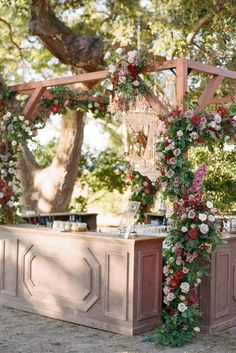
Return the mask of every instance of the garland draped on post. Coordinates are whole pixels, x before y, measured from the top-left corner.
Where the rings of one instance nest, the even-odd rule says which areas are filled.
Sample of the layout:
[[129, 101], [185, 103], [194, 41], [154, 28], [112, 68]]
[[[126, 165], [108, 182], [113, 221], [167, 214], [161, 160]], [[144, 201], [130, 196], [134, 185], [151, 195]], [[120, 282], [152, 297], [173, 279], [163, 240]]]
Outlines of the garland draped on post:
[[157, 149], [160, 159], [159, 166], [162, 176], [160, 177], [165, 197], [169, 197], [173, 201], [172, 228], [166, 240], [167, 249], [164, 250], [166, 264], [163, 269], [164, 277], [164, 285], [163, 290], [165, 307], [163, 311], [164, 324], [158, 330], [156, 335], [153, 339], [161, 346], [181, 346], [191, 341], [195, 334], [200, 331], [199, 324], [201, 315], [199, 308], [198, 286], [201, 282], [201, 277], [206, 273], [207, 267], [203, 268], [203, 263], [209, 264], [211, 253], [220, 242], [220, 236], [217, 232], [215, 220], [216, 210], [210, 200], [204, 199], [202, 192], [202, 185], [208, 169], [206, 165], [202, 165], [195, 173], [191, 171], [191, 166], [186, 157], [189, 148], [205, 144], [211, 149], [214, 143], [222, 143], [236, 137], [236, 115], [231, 114], [226, 108], [219, 108], [217, 113], [206, 113], [198, 116], [191, 111], [183, 112], [176, 110], [162, 118], [166, 126], [166, 131], [157, 142]]

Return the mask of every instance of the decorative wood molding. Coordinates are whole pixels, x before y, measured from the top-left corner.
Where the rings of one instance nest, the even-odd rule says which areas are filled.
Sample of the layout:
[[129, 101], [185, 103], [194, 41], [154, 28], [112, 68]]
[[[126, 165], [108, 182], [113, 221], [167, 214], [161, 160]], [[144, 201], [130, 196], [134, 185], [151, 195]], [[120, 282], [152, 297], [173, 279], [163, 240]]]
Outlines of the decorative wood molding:
[[186, 95], [188, 88], [188, 61], [184, 58], [180, 58], [182, 59], [178, 59], [176, 63], [176, 90], [177, 102], [178, 106], [182, 109], [185, 109]]

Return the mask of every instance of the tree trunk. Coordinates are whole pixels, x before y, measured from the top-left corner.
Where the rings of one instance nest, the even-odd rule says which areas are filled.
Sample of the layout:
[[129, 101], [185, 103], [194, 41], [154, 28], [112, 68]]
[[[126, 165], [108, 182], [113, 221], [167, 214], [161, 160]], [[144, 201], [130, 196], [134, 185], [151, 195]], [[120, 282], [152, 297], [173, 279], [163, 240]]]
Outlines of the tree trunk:
[[70, 111], [64, 118], [62, 123], [60, 140], [56, 155], [51, 165], [43, 169], [38, 166], [32, 154], [29, 150], [27, 146], [24, 146], [24, 153], [21, 158], [20, 165], [20, 175], [24, 190], [24, 194], [23, 201], [26, 205], [28, 209], [40, 212], [59, 212], [67, 211], [77, 174], [78, 165], [81, 154], [81, 149], [83, 138], [84, 125], [82, 112], [74, 112]]
[[[24, 194], [23, 201], [29, 209], [41, 212], [60, 212], [67, 211], [70, 201], [77, 174], [77, 169], [80, 159], [83, 136], [84, 125], [82, 112], [69, 112], [64, 119], [62, 125], [59, 144], [56, 155], [50, 166], [44, 169], [40, 169], [28, 147], [24, 145], [22, 156], [20, 163], [20, 176], [24, 189]], [[79, 36], [75, 33], [56, 17], [51, 7], [49, 0], [30, 0], [31, 12], [31, 17], [29, 23], [29, 32], [34, 35], [38, 36], [47, 49], [63, 63], [73, 66], [76, 70], [91, 71], [97, 70], [102, 61], [103, 53], [103, 41], [97, 38], [88, 35]]]

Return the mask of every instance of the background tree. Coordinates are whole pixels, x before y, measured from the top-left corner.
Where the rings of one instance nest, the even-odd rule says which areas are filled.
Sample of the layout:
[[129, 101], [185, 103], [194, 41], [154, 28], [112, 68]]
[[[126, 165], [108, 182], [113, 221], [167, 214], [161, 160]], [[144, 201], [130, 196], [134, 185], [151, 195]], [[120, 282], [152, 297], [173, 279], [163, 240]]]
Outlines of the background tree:
[[[77, 72], [85, 72], [97, 70], [103, 62], [103, 47], [110, 50], [119, 43], [123, 45], [134, 45], [137, 41], [137, 29], [139, 24], [141, 30], [141, 43], [148, 43], [151, 52], [170, 58], [182, 55], [208, 63], [234, 69], [236, 65], [235, 45], [234, 41], [236, 28], [236, 1], [217, 0], [203, 1], [194, 0], [146, 1], [130, 0], [112, 1], [90, 0], [78, 1], [70, 0], [66, 1], [32, 0], [2, 1], [1, 10], [0, 26], [2, 34], [0, 40], [0, 63], [1, 71], [6, 74], [9, 83], [45, 78]], [[82, 112], [74, 112], [65, 117], [61, 131], [61, 138], [55, 158], [50, 166], [43, 170], [40, 169], [29, 149], [25, 145], [22, 172], [27, 201], [31, 208], [47, 211], [67, 210], [76, 177], [83, 137], [83, 129]], [[50, 195], [45, 188], [46, 183], [42, 181], [50, 179]], [[194, 76], [191, 81], [195, 86]]]

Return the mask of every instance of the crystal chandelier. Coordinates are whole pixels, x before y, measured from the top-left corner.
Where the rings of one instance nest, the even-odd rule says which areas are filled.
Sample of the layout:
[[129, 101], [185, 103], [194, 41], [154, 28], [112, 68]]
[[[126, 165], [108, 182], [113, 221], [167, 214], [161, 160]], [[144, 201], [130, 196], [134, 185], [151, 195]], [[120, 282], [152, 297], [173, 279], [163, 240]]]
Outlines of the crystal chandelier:
[[143, 96], [138, 96], [135, 101], [130, 103], [128, 112], [118, 113], [120, 114], [119, 118], [126, 126], [130, 126], [134, 132], [138, 135], [144, 133], [147, 137], [146, 146], [137, 148], [137, 146], [132, 146], [129, 151], [128, 156], [127, 156], [131, 166], [134, 170], [140, 173], [140, 174], [149, 178], [151, 182], [155, 182], [160, 175], [160, 174], [157, 170], [156, 164], [158, 160], [158, 157], [156, 151], [156, 143], [160, 128], [160, 122], [157, 116], [154, 112], [150, 107], [147, 102]]

